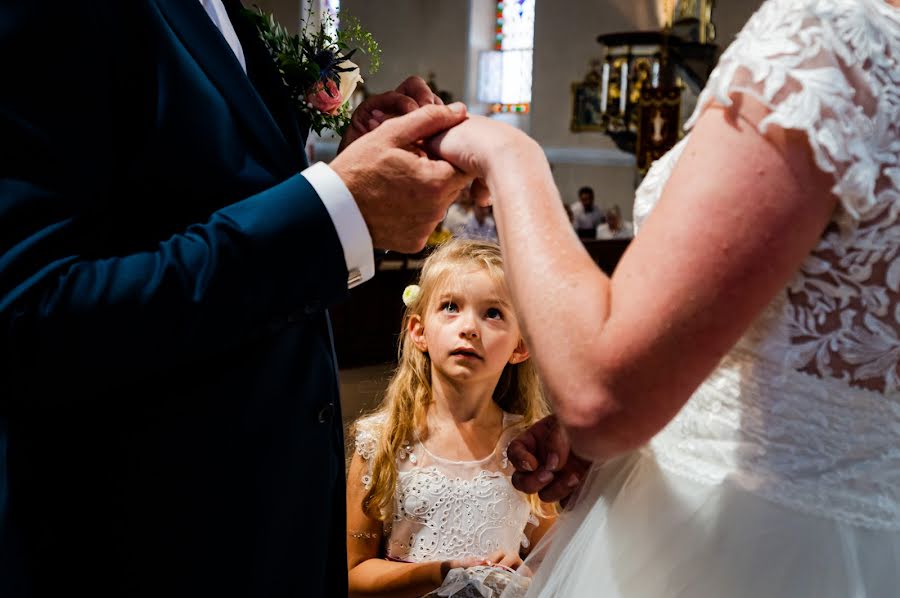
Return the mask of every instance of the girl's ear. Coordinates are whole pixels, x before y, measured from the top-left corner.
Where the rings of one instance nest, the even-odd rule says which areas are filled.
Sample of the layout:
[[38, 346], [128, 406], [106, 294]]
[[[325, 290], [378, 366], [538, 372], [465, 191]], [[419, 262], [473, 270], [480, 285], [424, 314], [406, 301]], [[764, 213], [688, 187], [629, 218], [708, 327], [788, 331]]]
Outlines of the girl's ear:
[[508, 363], [514, 365], [521, 363], [527, 360], [530, 356], [527, 348], [525, 344], [524, 339], [520, 339], [512, 354], [509, 359]]
[[410, 338], [418, 350], [425, 353], [427, 352], [427, 344], [424, 331], [424, 324], [421, 317], [418, 315], [411, 315], [408, 321], [407, 328], [407, 332]]

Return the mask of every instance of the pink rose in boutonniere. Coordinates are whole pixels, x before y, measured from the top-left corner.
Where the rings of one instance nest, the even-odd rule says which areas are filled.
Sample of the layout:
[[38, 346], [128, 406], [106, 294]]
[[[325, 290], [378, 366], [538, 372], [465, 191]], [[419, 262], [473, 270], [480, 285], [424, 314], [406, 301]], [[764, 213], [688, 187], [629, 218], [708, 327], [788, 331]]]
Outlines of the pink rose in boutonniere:
[[370, 34], [364, 31], [354, 18], [342, 16], [342, 29], [331, 34], [332, 17], [327, 15], [317, 31], [309, 31], [305, 26], [299, 35], [291, 35], [272, 16], [258, 9], [245, 11], [256, 25], [261, 38], [275, 62], [281, 76], [298, 111], [306, 115], [313, 130], [320, 134], [324, 128], [342, 134], [350, 122], [349, 101], [358, 84], [363, 81], [359, 67], [349, 60], [361, 48], [349, 49], [350, 42], [359, 42], [370, 59], [370, 71], [374, 73], [379, 68], [380, 48]]
[[342, 95], [336, 84], [331, 80], [316, 82], [311, 90], [306, 97], [308, 107], [313, 108], [322, 112], [333, 116], [338, 113], [343, 103]]
[[339, 65], [340, 69], [339, 84], [330, 79], [323, 81], [318, 81], [306, 97], [309, 107], [334, 116], [338, 114], [341, 108], [351, 97], [359, 83], [364, 82], [359, 73], [359, 67], [355, 64], [346, 60]]

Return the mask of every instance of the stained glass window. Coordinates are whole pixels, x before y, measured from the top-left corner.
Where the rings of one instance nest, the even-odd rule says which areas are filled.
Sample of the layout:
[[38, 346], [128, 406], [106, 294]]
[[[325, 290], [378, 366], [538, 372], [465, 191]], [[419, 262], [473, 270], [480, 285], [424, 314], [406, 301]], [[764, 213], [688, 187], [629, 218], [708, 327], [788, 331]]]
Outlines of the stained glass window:
[[483, 53], [480, 58], [479, 79], [479, 101], [491, 104], [493, 112], [512, 112], [527, 113], [530, 109], [532, 80], [532, 63], [535, 13], [535, 0], [498, 0], [495, 15], [496, 21], [494, 51]]
[[535, 0], [499, 0], [497, 7], [497, 24], [496, 28], [497, 38], [494, 49], [501, 50], [532, 50], [533, 46], [535, 10]]

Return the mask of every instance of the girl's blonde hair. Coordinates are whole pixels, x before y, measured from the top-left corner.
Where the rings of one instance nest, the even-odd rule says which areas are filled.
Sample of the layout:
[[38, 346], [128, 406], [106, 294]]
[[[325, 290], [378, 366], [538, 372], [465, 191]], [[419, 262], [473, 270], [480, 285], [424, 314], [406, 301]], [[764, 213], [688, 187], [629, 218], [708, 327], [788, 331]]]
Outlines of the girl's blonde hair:
[[[384, 419], [371, 465], [371, 484], [364, 499], [363, 510], [373, 517], [386, 523], [391, 515], [398, 472], [396, 458], [402, 446], [418, 436], [423, 439], [427, 431], [426, 418], [427, 409], [432, 400], [431, 367], [429, 356], [418, 349], [410, 339], [407, 330], [410, 319], [414, 316], [423, 317], [438, 293], [458, 274], [473, 267], [483, 268], [501, 287], [506, 288], [502, 257], [498, 244], [490, 242], [453, 239], [439, 246], [425, 260], [419, 278], [419, 295], [406, 308], [402, 320], [398, 350], [398, 365], [379, 406], [371, 415], [381, 415]], [[529, 359], [517, 364], [506, 364], [493, 393], [493, 399], [504, 411], [524, 416], [521, 424], [529, 426], [550, 413], [535, 367]], [[534, 512], [545, 517], [555, 514], [555, 507], [541, 502], [535, 493], [528, 497]]]

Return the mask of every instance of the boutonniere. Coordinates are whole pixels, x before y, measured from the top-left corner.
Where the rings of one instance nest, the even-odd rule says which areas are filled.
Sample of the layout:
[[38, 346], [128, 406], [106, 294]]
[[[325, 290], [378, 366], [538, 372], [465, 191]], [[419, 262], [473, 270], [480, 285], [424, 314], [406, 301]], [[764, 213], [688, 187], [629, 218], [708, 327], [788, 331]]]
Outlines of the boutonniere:
[[[370, 33], [366, 32], [354, 17], [342, 13], [340, 17], [342, 28], [335, 33], [334, 20], [329, 12], [316, 30], [304, 23], [298, 35], [292, 35], [272, 15], [256, 7], [256, 10], [245, 9], [245, 13], [254, 23], [264, 44], [275, 62], [282, 79], [297, 110], [307, 115], [311, 128], [318, 134], [327, 129], [343, 134], [351, 119], [349, 101], [359, 83], [363, 82], [359, 67], [350, 60], [359, 49], [369, 56], [369, 73], [375, 73], [380, 65], [380, 48]], [[358, 46], [351, 49], [351, 43]]]

